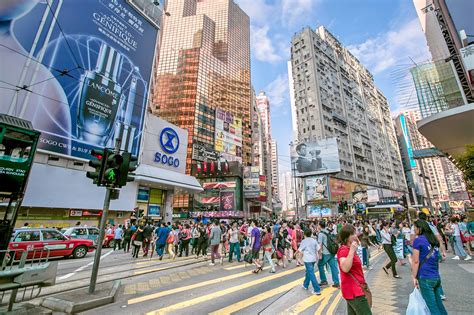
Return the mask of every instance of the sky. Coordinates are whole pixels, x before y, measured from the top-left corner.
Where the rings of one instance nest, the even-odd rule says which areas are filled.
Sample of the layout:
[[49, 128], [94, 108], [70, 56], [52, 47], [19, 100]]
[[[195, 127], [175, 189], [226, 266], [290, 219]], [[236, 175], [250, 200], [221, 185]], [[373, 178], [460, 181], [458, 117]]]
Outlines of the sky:
[[413, 64], [429, 60], [430, 56], [422, 30], [412, 0], [233, 0], [250, 16], [251, 26], [251, 63], [252, 83], [257, 93], [262, 90], [270, 97], [272, 136], [278, 142], [279, 172], [290, 171], [289, 144], [292, 139], [291, 112], [290, 105], [287, 66], [287, 62], [290, 58], [290, 42], [293, 35], [308, 26], [314, 29], [322, 24], [344, 44], [374, 76], [375, 83], [388, 99], [393, 114], [417, 99], [404, 82], [409, 79], [408, 70]]

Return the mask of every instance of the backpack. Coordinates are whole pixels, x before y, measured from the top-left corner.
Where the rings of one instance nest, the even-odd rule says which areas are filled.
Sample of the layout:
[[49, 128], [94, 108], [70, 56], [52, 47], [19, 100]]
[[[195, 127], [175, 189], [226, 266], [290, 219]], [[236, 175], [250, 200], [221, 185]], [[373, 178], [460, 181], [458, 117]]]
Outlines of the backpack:
[[168, 235], [166, 242], [168, 244], [174, 243], [174, 236], [173, 232], [170, 232]]
[[187, 235], [187, 234], [184, 230], [180, 232], [179, 235], [179, 239], [182, 240], [186, 239]]
[[303, 237], [303, 233], [302, 230], [296, 230], [296, 242], [298, 246], [302, 241]]
[[321, 232], [327, 236], [327, 245], [326, 247], [330, 254], [335, 255], [337, 254], [339, 248], [339, 244], [337, 243], [337, 239], [335, 235], [333, 234], [329, 234], [325, 232]]

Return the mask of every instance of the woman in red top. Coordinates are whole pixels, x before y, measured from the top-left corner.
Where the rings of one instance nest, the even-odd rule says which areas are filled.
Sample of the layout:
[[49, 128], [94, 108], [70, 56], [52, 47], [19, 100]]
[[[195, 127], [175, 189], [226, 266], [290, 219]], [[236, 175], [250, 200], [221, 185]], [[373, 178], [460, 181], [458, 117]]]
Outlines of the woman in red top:
[[366, 283], [363, 272], [361, 260], [356, 253], [359, 243], [355, 227], [350, 224], [346, 224], [339, 233], [339, 239], [341, 244], [342, 244], [337, 253], [339, 267], [341, 272], [341, 287], [342, 295], [347, 302], [347, 311], [349, 315], [355, 314], [358, 315], [372, 315], [371, 310], [361, 285], [367, 284]]
[[261, 244], [263, 248], [264, 252], [264, 259], [265, 261], [265, 257], [269, 263], [271, 267], [270, 273], [275, 273], [275, 265], [272, 259], [273, 248], [272, 243], [272, 231], [270, 226], [267, 226], [264, 228], [266, 233], [265, 234], [262, 240]]

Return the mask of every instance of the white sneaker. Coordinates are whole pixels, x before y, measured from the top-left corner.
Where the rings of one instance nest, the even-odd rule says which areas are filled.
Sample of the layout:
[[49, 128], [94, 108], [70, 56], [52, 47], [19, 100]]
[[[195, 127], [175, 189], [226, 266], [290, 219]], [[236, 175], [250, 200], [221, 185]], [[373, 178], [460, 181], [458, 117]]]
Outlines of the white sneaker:
[[467, 261], [472, 259], [473, 258], [469, 255], [468, 254], [464, 260]]
[[444, 301], [445, 299], [446, 301], [446, 296], [444, 295], [440, 295], [440, 299]]
[[304, 290], [308, 290], [308, 288], [306, 288], [303, 284], [302, 287]]
[[317, 292], [313, 290], [311, 293], [313, 295], [315, 295], [320, 296], [321, 294], [321, 292]]
[[460, 260], [460, 257], [459, 256], [455, 256], [451, 259], [456, 260]]
[[209, 263], [210, 266], [215, 266], [215, 263], [211, 263], [213, 262]]

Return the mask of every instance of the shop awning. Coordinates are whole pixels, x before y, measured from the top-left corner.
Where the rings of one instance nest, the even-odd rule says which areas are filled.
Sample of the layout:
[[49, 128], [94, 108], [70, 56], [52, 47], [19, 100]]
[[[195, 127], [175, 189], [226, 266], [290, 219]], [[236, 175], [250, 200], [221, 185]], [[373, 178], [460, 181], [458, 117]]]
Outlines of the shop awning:
[[392, 208], [405, 208], [402, 205], [398, 204], [388, 204], [386, 205], [379, 205], [367, 207], [367, 209], [375, 209]]
[[135, 177], [136, 181], [140, 183], [149, 184], [157, 187], [158, 188], [169, 189], [173, 189], [177, 192], [194, 193], [198, 193], [204, 190], [203, 189], [195, 177], [184, 174], [177, 172], [170, 171], [165, 169], [154, 167], [149, 165], [141, 164], [134, 173], [136, 174]]

